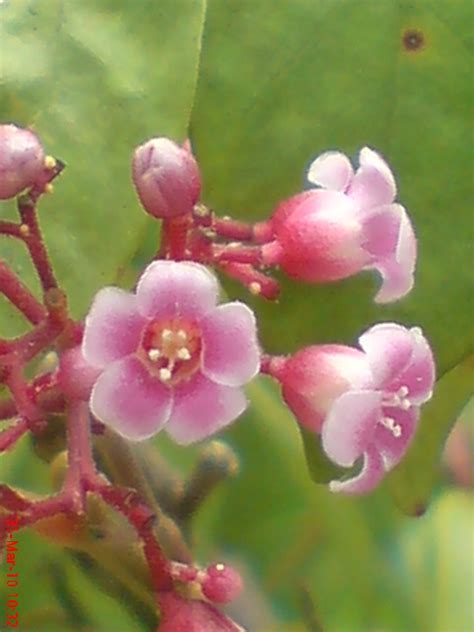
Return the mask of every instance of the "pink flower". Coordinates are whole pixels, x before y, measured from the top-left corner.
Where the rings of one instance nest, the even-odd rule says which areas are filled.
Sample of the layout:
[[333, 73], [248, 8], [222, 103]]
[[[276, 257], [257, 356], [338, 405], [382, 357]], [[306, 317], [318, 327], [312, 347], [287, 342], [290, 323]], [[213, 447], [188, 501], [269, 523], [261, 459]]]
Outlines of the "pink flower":
[[7, 199], [15, 196], [25, 189], [34, 185], [44, 172], [45, 168], [45, 155], [41, 144], [37, 136], [30, 130], [20, 128], [12, 124], [0, 125], [0, 199]]
[[362, 469], [355, 477], [330, 483], [330, 490], [354, 494], [368, 492], [377, 486], [385, 474], [400, 462], [411, 441], [418, 423], [420, 406], [431, 398], [435, 379], [435, 368], [432, 353], [428, 343], [418, 328], [407, 329], [394, 323], [384, 323], [372, 327], [360, 337], [359, 343], [363, 351], [338, 345], [315, 346], [304, 349], [285, 361], [277, 360], [269, 372], [281, 382], [283, 397], [301, 424], [321, 434], [323, 450], [339, 466], [351, 468], [361, 456], [363, 460]]
[[348, 158], [340, 152], [327, 152], [318, 157], [309, 167], [308, 180], [319, 188], [301, 193], [281, 203], [277, 208], [272, 219], [275, 241], [262, 247], [264, 261], [268, 264], [279, 264], [288, 275], [296, 279], [315, 282], [328, 282], [348, 277], [366, 269], [377, 269], [384, 281], [374, 300], [381, 303], [395, 300], [407, 294], [412, 288], [416, 257], [416, 241], [411, 223], [403, 206], [395, 203], [396, 187], [392, 172], [381, 156], [366, 146], [359, 154], [360, 165], [355, 174]]
[[148, 266], [139, 281], [134, 295], [114, 287], [104, 288], [97, 294], [86, 320], [82, 350], [86, 362], [103, 370], [91, 393], [90, 407], [96, 417], [125, 437], [134, 440], [146, 439], [164, 428], [179, 444], [188, 444], [213, 434], [237, 418], [246, 409], [247, 401], [241, 387], [259, 372], [260, 358], [254, 313], [245, 305], [237, 301], [217, 306], [218, 286], [216, 279], [204, 266], [189, 262], [155, 261]]
[[153, 138], [137, 148], [134, 153], [132, 163], [132, 178], [143, 207], [148, 213], [157, 218], [170, 218], [190, 213], [200, 196], [201, 185], [199, 168], [193, 155], [188, 140], [182, 148], [168, 138]]

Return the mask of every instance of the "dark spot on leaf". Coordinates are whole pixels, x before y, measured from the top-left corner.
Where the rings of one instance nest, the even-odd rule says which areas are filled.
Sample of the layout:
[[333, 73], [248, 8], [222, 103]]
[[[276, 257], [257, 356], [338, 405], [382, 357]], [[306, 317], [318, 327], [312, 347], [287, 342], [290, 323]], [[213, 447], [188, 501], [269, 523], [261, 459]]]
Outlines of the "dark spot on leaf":
[[427, 509], [427, 508], [426, 504], [420, 503], [418, 503], [413, 509], [413, 516], [416, 517], [420, 517], [424, 515]]
[[420, 50], [424, 47], [425, 43], [425, 38], [423, 32], [419, 30], [415, 29], [408, 29], [403, 32], [402, 39], [403, 45], [405, 49], [410, 52], [415, 52]]

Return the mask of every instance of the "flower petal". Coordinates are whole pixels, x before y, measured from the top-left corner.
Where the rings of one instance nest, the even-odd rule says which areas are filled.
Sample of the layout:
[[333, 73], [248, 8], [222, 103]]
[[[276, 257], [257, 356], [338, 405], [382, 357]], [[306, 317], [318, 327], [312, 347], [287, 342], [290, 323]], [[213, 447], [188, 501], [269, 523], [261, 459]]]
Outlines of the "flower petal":
[[412, 356], [413, 350], [413, 338], [408, 329], [395, 323], [381, 323], [372, 327], [359, 337], [359, 344], [366, 354], [368, 362], [374, 378], [374, 388], [387, 390], [392, 381], [396, 379], [407, 366]]
[[413, 407], [406, 411], [399, 408], [394, 408], [384, 407], [383, 412], [385, 416], [392, 419], [399, 429], [400, 435], [396, 436], [392, 431], [380, 424], [377, 425], [374, 438], [374, 445], [381, 455], [384, 465], [385, 471], [389, 471], [398, 464], [404, 455], [414, 435], [417, 425], [419, 417], [419, 411], [418, 407]]
[[324, 188], [344, 192], [349, 184], [353, 176], [353, 169], [349, 159], [345, 154], [335, 151], [328, 151], [316, 158], [310, 165], [307, 176], [308, 181]]
[[364, 453], [364, 461], [362, 469], [358, 475], [350, 479], [344, 481], [334, 480], [329, 483], [329, 489], [333, 492], [340, 492], [348, 494], [363, 494], [372, 491], [379, 483], [385, 474], [384, 464], [381, 456], [373, 446]]
[[142, 330], [146, 323], [146, 319], [137, 311], [136, 296], [116, 287], [105, 287], [99, 291], [95, 298], [86, 320], [82, 349], [84, 357], [88, 363], [103, 369], [110, 363], [134, 352], [138, 346]]
[[201, 322], [203, 349], [202, 371], [207, 377], [216, 382], [228, 386], [241, 386], [257, 375], [260, 364], [260, 353], [257, 340], [256, 322], [254, 314], [245, 304], [238, 302], [232, 302], [218, 307], [206, 316]]
[[380, 173], [381, 173], [394, 192], [393, 197], [396, 195], [396, 183], [392, 171], [386, 162], [379, 153], [366, 146], [359, 151], [359, 165], [362, 167], [370, 167], [375, 169]]
[[323, 424], [321, 434], [323, 448], [331, 460], [337, 464], [346, 467], [351, 467], [354, 463], [368, 448], [372, 442], [375, 429], [381, 414], [380, 405], [382, 398], [381, 393], [369, 390], [349, 391], [340, 396], [333, 404]]
[[376, 207], [364, 216], [362, 222], [364, 234], [364, 249], [376, 258], [396, 257], [402, 220], [406, 217], [406, 213], [403, 207], [398, 204], [392, 204]]
[[93, 389], [90, 402], [91, 411], [100, 420], [125, 438], [136, 441], [146, 439], [157, 433], [169, 419], [172, 405], [172, 392], [157, 379], [151, 376], [139, 360], [133, 356], [129, 356], [112, 364], [99, 378]]
[[160, 316], [184, 316], [197, 318], [205, 314], [216, 306], [219, 290], [216, 277], [203, 266], [193, 262], [160, 261], [153, 261], [145, 270], [138, 283], [136, 292], [138, 308], [143, 315], [154, 318]]
[[216, 384], [199, 373], [191, 380], [174, 390], [175, 401], [171, 417], [165, 429], [178, 444], [185, 445], [201, 440], [216, 432], [233, 421], [245, 410], [247, 403], [245, 395], [241, 389]]
[[436, 377], [435, 374], [435, 364], [432, 351], [420, 328], [415, 327], [409, 330], [409, 332], [412, 338], [413, 352], [410, 362], [391, 386], [391, 390], [395, 391], [402, 386], [406, 386], [408, 390], [407, 396], [411, 403], [417, 405], [421, 405], [431, 398]]
[[393, 302], [403, 297], [409, 293], [413, 287], [414, 283], [414, 278], [413, 274], [403, 268], [393, 260], [387, 259], [382, 261], [377, 262], [377, 265], [368, 266], [365, 269], [376, 268], [382, 277], [382, 284], [378, 292], [374, 298], [374, 301], [379, 304]]
[[396, 195], [396, 185], [392, 172], [380, 155], [367, 147], [360, 150], [359, 159], [360, 166], [351, 181], [347, 190], [347, 194], [357, 203], [362, 212], [369, 210], [373, 207], [392, 203]]

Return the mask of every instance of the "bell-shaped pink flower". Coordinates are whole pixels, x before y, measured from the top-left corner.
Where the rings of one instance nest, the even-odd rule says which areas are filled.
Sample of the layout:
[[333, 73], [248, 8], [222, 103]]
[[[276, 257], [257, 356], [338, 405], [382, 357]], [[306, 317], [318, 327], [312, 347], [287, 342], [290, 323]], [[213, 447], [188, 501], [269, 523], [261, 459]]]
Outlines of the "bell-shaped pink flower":
[[0, 199], [7, 199], [15, 196], [25, 189], [34, 185], [41, 177], [45, 169], [45, 157], [43, 148], [37, 136], [31, 130], [20, 128], [12, 124], [0, 125]]
[[321, 434], [323, 448], [330, 459], [340, 466], [351, 468], [359, 458], [363, 459], [362, 469], [354, 478], [329, 483], [331, 490], [349, 493], [365, 493], [376, 487], [386, 473], [399, 463], [411, 442], [418, 422], [420, 406], [431, 398], [435, 379], [435, 367], [432, 353], [428, 343], [418, 328], [407, 329], [397, 324], [385, 323], [372, 327], [359, 338], [361, 350], [335, 345], [312, 346], [299, 352], [287, 360], [276, 359], [269, 372], [281, 382], [284, 399], [301, 424]]
[[281, 203], [277, 208], [272, 219], [275, 240], [262, 248], [263, 259], [266, 264], [278, 264], [290, 277], [311, 282], [328, 282], [348, 277], [366, 269], [376, 269], [382, 275], [383, 283], [374, 300], [381, 303], [399, 299], [410, 291], [413, 285], [416, 259], [416, 240], [411, 223], [403, 206], [394, 202], [396, 191], [395, 180], [389, 167], [375, 151], [365, 147], [359, 154], [359, 167], [355, 174], [348, 158], [340, 152], [327, 152], [318, 157], [309, 167], [308, 180], [318, 188], [301, 193]]
[[191, 150], [190, 143], [186, 142], [184, 148], [167, 138], [153, 138], [137, 148], [134, 153], [132, 163], [132, 178], [140, 200], [145, 210], [153, 216], [160, 219], [180, 216], [191, 212], [200, 196], [201, 184], [199, 168]]
[[112, 287], [103, 288], [96, 296], [86, 320], [82, 349], [85, 360], [102, 371], [93, 388], [90, 400], [91, 410], [98, 419], [125, 437], [134, 440], [146, 439], [164, 428], [179, 444], [188, 444], [211, 435], [237, 418], [246, 408], [247, 400], [241, 387], [259, 373], [260, 357], [254, 314], [244, 303], [234, 302], [217, 306], [219, 288], [216, 279], [204, 266], [190, 262], [156, 261], [148, 266], [141, 277], [134, 294]]

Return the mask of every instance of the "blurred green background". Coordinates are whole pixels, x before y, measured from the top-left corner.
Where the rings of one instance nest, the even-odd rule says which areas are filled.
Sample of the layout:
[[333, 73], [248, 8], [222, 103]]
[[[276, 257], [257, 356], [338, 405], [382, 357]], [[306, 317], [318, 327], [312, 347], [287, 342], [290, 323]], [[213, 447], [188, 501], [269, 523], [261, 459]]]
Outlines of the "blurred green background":
[[[369, 274], [326, 287], [295, 285], [284, 280], [281, 302], [271, 305], [247, 296], [235, 284], [224, 282], [228, 294], [245, 298], [259, 313], [262, 340], [268, 351], [288, 353], [309, 342], [339, 341], [351, 344], [368, 325], [384, 319], [421, 326], [435, 348], [440, 382], [408, 457], [375, 495], [361, 499], [338, 498], [310, 480], [297, 427], [272, 386], [264, 380], [250, 387], [251, 411], [224, 435], [241, 459], [241, 475], [221, 488], [198, 515], [194, 533], [196, 555], [203, 563], [225, 555], [244, 572], [247, 588], [234, 616], [256, 632], [351, 631], [415, 631], [466, 632], [474, 627], [472, 604], [474, 577], [472, 470], [472, 407], [468, 407], [445, 456], [444, 471], [439, 465], [443, 443], [472, 392], [473, 379], [472, 124], [473, 107], [472, 42], [473, 6], [470, 0], [61, 0], [5, 0], [0, 3], [0, 120], [35, 127], [48, 151], [69, 165], [41, 209], [41, 221], [59, 279], [68, 292], [74, 316], [83, 317], [97, 288], [113, 282], [128, 288], [157, 245], [158, 227], [140, 210], [130, 183], [130, 154], [135, 145], [154, 135], [168, 135], [180, 141], [189, 136], [203, 172], [204, 201], [223, 214], [244, 219], [266, 218], [278, 200], [302, 189], [305, 168], [316, 155], [331, 148], [353, 155], [366, 144], [384, 153], [397, 175], [401, 200], [413, 218], [419, 240], [417, 283], [411, 296], [388, 308], [372, 304], [377, 280]], [[120, 603], [83, 575], [67, 554], [27, 533], [21, 534], [18, 563], [22, 578], [20, 615], [32, 630], [134, 631], [145, 629]], [[49, 473], [24, 441], [16, 452], [0, 457], [1, 479], [41, 493], [49, 489]], [[3, 239], [0, 252], [32, 286], [36, 287], [29, 261], [18, 244]], [[190, 468], [196, 450], [177, 449], [160, 437], [156, 444], [177, 467]], [[7, 304], [0, 302], [0, 334], [17, 335], [26, 326]], [[1, 217], [14, 217], [13, 204], [0, 205]]]

